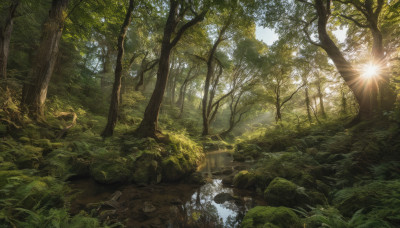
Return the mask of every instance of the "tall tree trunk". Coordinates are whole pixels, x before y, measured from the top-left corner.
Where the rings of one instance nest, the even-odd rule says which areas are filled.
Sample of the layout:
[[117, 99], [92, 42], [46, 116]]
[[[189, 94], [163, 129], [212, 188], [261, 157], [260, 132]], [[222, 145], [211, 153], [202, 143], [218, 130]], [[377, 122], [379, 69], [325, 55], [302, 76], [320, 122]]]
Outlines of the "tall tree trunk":
[[186, 83], [183, 89], [182, 96], [179, 98], [181, 99], [179, 103], [177, 102], [180, 106], [180, 111], [178, 117], [179, 120], [182, 117], [184, 109], [185, 100], [187, 88], [187, 83]]
[[319, 73], [316, 74], [317, 79], [317, 83], [316, 81], [317, 87], [317, 91], [318, 95], [317, 93], [319, 99], [320, 111], [322, 117], [325, 118], [326, 118], [326, 113], [325, 111], [323, 98], [322, 87], [321, 79]]
[[103, 68], [101, 77], [100, 81], [100, 85], [102, 89], [106, 88], [106, 87], [108, 83], [108, 75], [111, 74], [112, 67], [111, 60], [111, 48], [107, 46], [103, 48]]
[[310, 100], [308, 86], [306, 86], [305, 89], [305, 100], [307, 115], [309, 123], [310, 123], [311, 125], [312, 121], [310, 106]]
[[[209, 100], [210, 86], [211, 80], [214, 75], [214, 56], [218, 46], [223, 40], [223, 36], [230, 24], [230, 21], [229, 21], [224, 25], [219, 33], [218, 37], [211, 49], [208, 56], [207, 63], [207, 71], [204, 88], [204, 92], [202, 102], [202, 111], [203, 125], [203, 129], [202, 136], [210, 135], [209, 134], [209, 125], [210, 121], [209, 116], [211, 112], [211, 107], [212, 103], [210, 105]], [[212, 96], [210, 99], [211, 101], [212, 102]]]
[[318, 16], [318, 30], [320, 45], [323, 48], [334, 63], [337, 69], [353, 93], [359, 105], [359, 109], [358, 120], [363, 119], [368, 119], [372, 117], [374, 104], [376, 104], [376, 98], [371, 100], [371, 97], [364, 94], [371, 94], [371, 86], [361, 81], [359, 73], [355, 70], [351, 63], [346, 60], [340, 50], [332, 40], [329, 35], [326, 28], [329, 17], [331, 12], [330, 5], [331, 4], [329, 0], [326, 2], [322, 0], [315, 0], [315, 6]]
[[281, 109], [281, 105], [279, 99], [278, 99], [275, 104], [276, 111], [276, 115], [275, 117], [276, 123], [277, 123], [282, 120]]
[[32, 79], [29, 85], [26, 86], [27, 90], [24, 94], [25, 95], [22, 99], [22, 105], [26, 107], [29, 115], [36, 119], [41, 119], [44, 115], [44, 105], [46, 98], [49, 84], [54, 68], [56, 61], [59, 48], [59, 42], [63, 31], [67, 7], [69, 0], [53, 0], [48, 19], [43, 26], [41, 40], [31, 75]]
[[5, 21], [4, 27], [0, 27], [0, 80], [5, 79], [3, 80], [7, 79], [7, 65], [9, 52], [9, 48], [13, 26], [16, 10], [19, 4], [19, 0], [13, 0], [9, 9], [7, 17]]
[[169, 72], [169, 61], [172, 48], [176, 45], [186, 30], [204, 19], [204, 17], [207, 11], [204, 11], [197, 15], [191, 20], [183, 25], [178, 31], [176, 35], [171, 42], [171, 38], [178, 24], [179, 19], [177, 17], [178, 12], [179, 4], [177, 0], [170, 0], [170, 8], [164, 31], [161, 48], [161, 53], [159, 61], [159, 67], [157, 73], [157, 78], [155, 87], [152, 95], [144, 113], [144, 117], [141, 123], [137, 129], [135, 134], [145, 137], [149, 137], [158, 138], [156, 134], [159, 132], [158, 127], [158, 119], [159, 113], [165, 90], [167, 85]]
[[308, 120], [311, 125], [312, 122], [311, 112], [310, 107], [310, 99], [309, 94], [308, 81], [307, 77], [308, 73], [308, 71], [302, 75], [302, 79], [303, 83], [305, 86], [305, 100], [307, 115]]
[[118, 52], [115, 71], [115, 77], [111, 96], [111, 100], [109, 110], [107, 125], [102, 133], [102, 137], [107, 137], [112, 136], [115, 126], [117, 122], [120, 103], [120, 99], [121, 81], [123, 68], [122, 64], [124, 53], [124, 44], [127, 31], [132, 19], [132, 15], [134, 7], [134, 0], [130, 0], [128, 10], [123, 23], [121, 29], [118, 39]]
[[341, 92], [341, 111], [340, 111], [342, 115], [347, 115], [347, 99], [344, 91], [342, 87]]

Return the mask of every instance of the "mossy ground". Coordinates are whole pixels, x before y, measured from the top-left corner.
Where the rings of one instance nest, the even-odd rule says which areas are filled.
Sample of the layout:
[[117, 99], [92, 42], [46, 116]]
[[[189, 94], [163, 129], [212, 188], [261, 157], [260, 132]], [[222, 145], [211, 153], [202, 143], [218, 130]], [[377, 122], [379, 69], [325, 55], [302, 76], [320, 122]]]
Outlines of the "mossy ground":
[[[112, 223], [94, 218], [84, 212], [73, 216], [68, 213], [71, 193], [67, 183], [70, 178], [90, 177], [103, 184], [146, 184], [164, 182], [179, 181], [191, 175], [204, 157], [202, 146], [192, 140], [187, 135], [164, 131], [165, 139], [161, 144], [150, 138], [136, 139], [131, 132], [136, 126], [126, 120], [117, 125], [114, 136], [104, 140], [99, 136], [102, 129], [105, 125], [106, 118], [86, 111], [75, 104], [67, 105], [67, 102], [56, 99], [49, 105], [45, 123], [36, 123], [20, 113], [17, 107], [8, 102], [10, 106], [0, 110], [0, 117], [10, 122], [0, 121], [0, 197], [0, 227], [106, 227]], [[63, 130], [70, 120], [56, 117], [58, 113], [66, 108], [78, 115], [77, 124], [64, 133]]]
[[398, 150], [400, 146], [400, 133], [398, 123], [380, 120], [379, 121], [363, 122], [353, 127], [347, 129], [337, 121], [321, 126], [287, 132], [283, 133], [279, 127], [263, 136], [255, 139], [240, 142], [236, 147], [234, 157], [239, 160], [257, 159], [257, 163], [251, 169], [239, 172], [234, 179], [234, 186], [239, 187], [253, 189], [265, 197], [270, 206], [284, 206], [295, 208], [297, 213], [302, 216], [307, 227], [319, 227], [323, 224], [333, 227], [393, 227], [400, 222], [398, 214], [400, 207], [398, 203], [400, 176], [397, 171], [400, 167]]

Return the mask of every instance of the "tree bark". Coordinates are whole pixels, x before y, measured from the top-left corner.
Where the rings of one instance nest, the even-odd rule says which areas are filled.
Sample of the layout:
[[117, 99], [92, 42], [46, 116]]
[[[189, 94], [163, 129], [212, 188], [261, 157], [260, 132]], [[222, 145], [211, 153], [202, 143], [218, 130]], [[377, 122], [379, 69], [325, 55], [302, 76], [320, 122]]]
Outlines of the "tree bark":
[[16, 12], [16, 10], [19, 4], [19, 0], [13, 0], [10, 6], [7, 17], [5, 21], [4, 27], [0, 27], [0, 80], [4, 79], [3, 80], [7, 79], [7, 66], [9, 51], [9, 47], [13, 28], [13, 24]]
[[47, 95], [48, 87], [56, 62], [59, 46], [59, 42], [63, 31], [67, 7], [69, 0], [53, 0], [48, 19], [44, 24], [42, 30], [42, 35], [41, 40], [35, 60], [35, 63], [31, 73], [32, 79], [29, 85], [25, 87], [27, 90], [24, 94], [22, 105], [25, 106], [30, 116], [37, 120], [44, 116], [44, 105]]
[[[178, 31], [172, 42], [171, 39], [180, 19], [185, 15], [178, 15], [179, 4], [177, 0], [170, 0], [170, 7], [164, 31], [161, 48], [161, 53], [159, 61], [159, 67], [157, 73], [157, 78], [155, 88], [145, 111], [143, 120], [136, 131], [136, 135], [144, 137], [150, 137], [157, 138], [158, 128], [158, 118], [161, 105], [168, 80], [169, 70], [169, 61], [172, 48], [176, 45], [186, 30], [204, 19], [204, 17], [207, 11], [204, 11], [197, 15], [191, 20], [183, 25]], [[184, 11], [179, 12], [183, 13]]]
[[210, 86], [211, 80], [214, 75], [214, 56], [218, 46], [223, 40], [223, 36], [227, 29], [230, 23], [230, 21], [228, 21], [222, 28], [219, 33], [217, 39], [213, 45], [209, 53], [207, 61], [207, 71], [204, 88], [204, 92], [202, 102], [202, 109], [203, 127], [202, 136], [210, 135], [209, 134], [209, 125], [210, 121], [209, 116], [211, 112], [210, 108], [212, 104], [212, 97], [210, 98], [211, 102], [209, 102], [209, 98]]
[[312, 121], [310, 106], [310, 102], [309, 93], [308, 86], [306, 86], [305, 91], [305, 100], [307, 115], [308, 120], [311, 125]]
[[109, 84], [107, 78], [108, 75], [111, 74], [112, 69], [111, 58], [111, 48], [107, 46], [106, 46], [104, 47], [103, 48], [103, 68], [101, 77], [100, 81], [100, 85], [102, 89], [107, 88], [105, 87]]
[[329, 35], [326, 28], [328, 20], [330, 16], [330, 7], [331, 3], [330, 0], [325, 1], [323, 0], [315, 0], [315, 8], [317, 12], [318, 18], [318, 33], [320, 42], [320, 46], [323, 48], [334, 63], [337, 69], [353, 93], [359, 105], [359, 113], [357, 119], [368, 119], [372, 117], [373, 111], [373, 106], [376, 105], [376, 99], [371, 99], [372, 86], [370, 84], [366, 84], [360, 79], [360, 75], [354, 68], [351, 63], [346, 60], [340, 50], [332, 40]]
[[118, 39], [118, 52], [115, 71], [115, 77], [111, 96], [111, 100], [109, 110], [107, 125], [102, 133], [102, 137], [107, 137], [112, 136], [115, 126], [117, 122], [120, 103], [120, 99], [121, 81], [123, 68], [122, 63], [124, 55], [124, 46], [126, 34], [130, 23], [131, 23], [134, 6], [134, 0], [130, 0], [128, 10], [121, 28], [120, 33]]
[[322, 89], [322, 85], [320, 76], [317, 72], [316, 77], [317, 75], [317, 89], [319, 101], [320, 109], [321, 116], [324, 118], [326, 118], [326, 114], [324, 106], [323, 96]]

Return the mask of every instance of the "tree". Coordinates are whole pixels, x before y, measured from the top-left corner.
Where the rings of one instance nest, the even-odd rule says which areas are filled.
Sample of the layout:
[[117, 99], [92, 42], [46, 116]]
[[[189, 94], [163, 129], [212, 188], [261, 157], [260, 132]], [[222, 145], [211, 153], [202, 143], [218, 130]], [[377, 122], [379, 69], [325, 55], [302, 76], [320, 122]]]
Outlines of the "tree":
[[31, 74], [31, 83], [25, 86], [25, 91], [23, 91], [22, 104], [33, 118], [38, 119], [42, 118], [44, 114], [44, 104], [46, 100], [49, 83], [56, 63], [57, 55], [59, 48], [59, 43], [63, 30], [66, 17], [66, 12], [69, 0], [53, 0], [52, 3], [48, 18], [43, 26], [41, 39]]
[[[169, 10], [166, 23], [164, 29], [164, 33], [161, 46], [161, 52], [159, 60], [159, 64], [157, 74], [157, 78], [155, 88], [145, 111], [143, 119], [136, 131], [136, 134], [145, 137], [149, 137], [158, 138], [156, 134], [159, 132], [158, 127], [158, 116], [164, 94], [167, 84], [169, 72], [169, 60], [172, 49], [176, 46], [183, 34], [191, 27], [203, 20], [207, 12], [207, 8], [205, 5], [203, 10], [199, 13], [197, 13], [192, 10], [193, 5], [187, 5], [184, 1], [176, 0], [170, 0]], [[187, 12], [192, 11], [193, 15], [192, 19], [182, 25], [178, 29], [178, 25], [182, 24], [183, 20], [188, 17]]]
[[223, 131], [220, 135], [223, 138], [230, 134], [237, 125], [243, 120], [245, 115], [250, 112], [251, 109], [257, 101], [257, 97], [253, 90], [256, 84], [260, 82], [259, 80], [262, 67], [262, 58], [266, 48], [262, 43], [254, 39], [245, 38], [239, 41], [233, 55], [233, 69], [229, 79], [230, 83], [230, 90], [232, 91], [229, 96], [230, 99], [229, 104], [229, 126], [227, 130]]
[[112, 136], [117, 121], [119, 108], [120, 104], [121, 82], [122, 75], [123, 69], [123, 63], [122, 65], [124, 54], [124, 44], [127, 31], [132, 19], [132, 15], [134, 7], [134, 0], [130, 0], [129, 5], [126, 16], [121, 28], [118, 39], [118, 52], [115, 70], [115, 76], [112, 93], [109, 111], [107, 124], [104, 130], [101, 135], [104, 137]]
[[284, 40], [280, 40], [271, 47], [270, 52], [267, 58], [268, 63], [265, 70], [265, 84], [267, 95], [268, 101], [275, 106], [275, 120], [277, 123], [282, 120], [282, 109], [285, 104], [290, 101], [293, 97], [305, 84], [299, 86], [291, 92], [289, 92], [293, 84], [293, 63], [292, 54], [294, 50], [289, 46], [288, 46]]
[[14, 19], [16, 15], [16, 11], [19, 4], [19, 0], [13, 0], [10, 5], [7, 13], [7, 17], [5, 18], [4, 25], [0, 25], [0, 79], [6, 79], [7, 77], [7, 67], [10, 43], [12, 31], [13, 29]]
[[[359, 114], [355, 120], [371, 118], [379, 109], [377, 95], [378, 97], [378, 87], [373, 80], [366, 80], [361, 77], [361, 74], [354, 63], [350, 60], [350, 56], [347, 56], [342, 52], [332, 36], [329, 30], [331, 23], [331, 19], [343, 13], [334, 11], [339, 8], [332, 9], [332, 0], [317, 0], [313, 1], [303, 0], [297, 0], [295, 1], [275, 1], [268, 3], [268, 6], [274, 8], [274, 10], [268, 10], [265, 23], [271, 26], [276, 25], [280, 33], [290, 33], [297, 41], [304, 40], [321, 48], [325, 51], [348, 86], [353, 93], [359, 105]], [[381, 7], [383, 8], [389, 3], [384, 3], [380, 0], [374, 1], [367, 0], [362, 2], [362, 8], [372, 10], [369, 14], [359, 12], [366, 18], [372, 16], [370, 23], [374, 23], [376, 17], [380, 18]], [[345, 1], [337, 0], [336, 2], [340, 5], [344, 3], [353, 4], [359, 5], [360, 1]], [[356, 21], [352, 14], [344, 16], [348, 18], [352, 18]], [[318, 41], [313, 40], [315, 34], [317, 37]], [[353, 61], [361, 63], [359, 58]], [[376, 35], [376, 39], [379, 40], [379, 35]], [[304, 34], [304, 36], [299, 36], [299, 34]], [[380, 96], [384, 97], [383, 92]], [[373, 45], [378, 47], [377, 43]]]

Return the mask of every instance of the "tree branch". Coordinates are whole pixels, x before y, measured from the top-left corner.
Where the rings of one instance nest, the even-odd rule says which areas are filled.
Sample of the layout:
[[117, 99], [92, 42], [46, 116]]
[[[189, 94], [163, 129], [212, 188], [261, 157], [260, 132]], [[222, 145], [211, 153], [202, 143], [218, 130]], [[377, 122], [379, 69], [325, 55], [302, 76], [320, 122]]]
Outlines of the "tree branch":
[[305, 86], [305, 84], [303, 84], [295, 90], [291, 95], [282, 102], [280, 106], [282, 107], [285, 103], [292, 99], [292, 98], [301, 88]]
[[358, 21], [351, 16], [343, 15], [345, 14], [340, 14], [340, 16], [346, 19], [351, 21], [357, 25], [359, 27], [364, 28], [368, 28], [368, 25], [363, 24]]
[[177, 34], [170, 44], [171, 47], [174, 47], [178, 42], [182, 36], [185, 31], [192, 26], [203, 20], [205, 16], [208, 11], [207, 9], [205, 10], [203, 10], [200, 14], [196, 16], [191, 20], [185, 24], [178, 30]]

